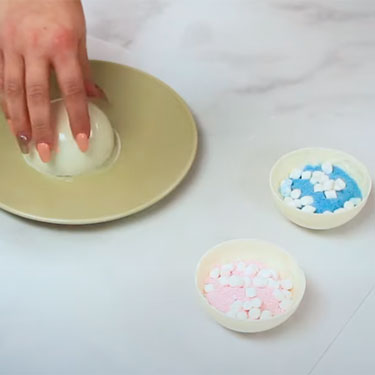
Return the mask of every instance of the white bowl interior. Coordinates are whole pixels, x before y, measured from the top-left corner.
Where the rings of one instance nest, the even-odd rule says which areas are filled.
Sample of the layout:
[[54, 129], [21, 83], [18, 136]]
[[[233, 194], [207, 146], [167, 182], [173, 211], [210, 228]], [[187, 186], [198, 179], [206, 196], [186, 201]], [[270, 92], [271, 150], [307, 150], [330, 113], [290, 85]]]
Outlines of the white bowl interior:
[[[283, 156], [276, 162], [271, 171], [270, 176], [270, 185], [275, 202], [282, 213], [291, 221], [301, 226], [312, 229], [330, 229], [344, 224], [352, 219], [362, 210], [368, 199], [372, 185], [371, 178], [367, 169], [364, 165], [352, 156], [341, 151], [321, 148], [306, 148], [291, 152]], [[281, 181], [288, 177], [291, 171], [296, 168], [301, 168], [308, 164], [316, 165], [329, 160], [333, 164], [343, 169], [355, 179], [362, 193], [363, 199], [361, 203], [356, 207], [352, 209], [329, 215], [307, 213], [289, 206], [285, 204], [279, 190]]]
[[[208, 251], [201, 259], [197, 267], [196, 276], [196, 286], [203, 306], [216, 321], [225, 327], [240, 332], [258, 332], [268, 330], [277, 326], [287, 320], [297, 309], [304, 295], [306, 284], [304, 273], [290, 254], [273, 244], [261, 240], [241, 239], [224, 242]], [[285, 313], [267, 320], [245, 321], [238, 320], [227, 316], [209, 304], [203, 293], [204, 284], [212, 268], [218, 264], [223, 264], [237, 260], [255, 260], [263, 263], [279, 272], [281, 278], [290, 278], [293, 282], [293, 303], [290, 309]]]

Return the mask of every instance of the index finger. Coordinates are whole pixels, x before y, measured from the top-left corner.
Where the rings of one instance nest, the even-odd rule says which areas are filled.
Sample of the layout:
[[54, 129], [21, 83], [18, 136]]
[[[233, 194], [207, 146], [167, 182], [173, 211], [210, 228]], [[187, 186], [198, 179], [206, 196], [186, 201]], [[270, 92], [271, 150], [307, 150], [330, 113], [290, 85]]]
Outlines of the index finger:
[[90, 121], [88, 109], [88, 102], [81, 67], [78, 60], [74, 55], [71, 58], [55, 61], [54, 65], [56, 72], [58, 83], [62, 92], [68, 114], [69, 119], [72, 132], [81, 151], [86, 152], [89, 146], [90, 128]]

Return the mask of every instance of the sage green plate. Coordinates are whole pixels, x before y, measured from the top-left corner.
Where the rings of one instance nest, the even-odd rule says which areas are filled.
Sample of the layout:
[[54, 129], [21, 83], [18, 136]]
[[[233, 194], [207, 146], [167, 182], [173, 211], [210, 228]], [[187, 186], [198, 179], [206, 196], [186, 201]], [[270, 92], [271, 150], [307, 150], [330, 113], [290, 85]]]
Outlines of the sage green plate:
[[[59, 224], [90, 224], [108, 221], [124, 217], [145, 209], [160, 200], [173, 190], [182, 180], [192, 165], [197, 149], [197, 129], [192, 115], [184, 101], [169, 87], [157, 79], [145, 73], [129, 67], [101, 61], [91, 61], [95, 81], [104, 89], [109, 99], [109, 104], [96, 102], [107, 114], [121, 141], [121, 151], [117, 160], [110, 168], [91, 174], [72, 178], [67, 180], [50, 177], [39, 173], [27, 165], [19, 151], [2, 116], [0, 127], [0, 208], [28, 219]], [[59, 96], [54, 86], [52, 97]]]

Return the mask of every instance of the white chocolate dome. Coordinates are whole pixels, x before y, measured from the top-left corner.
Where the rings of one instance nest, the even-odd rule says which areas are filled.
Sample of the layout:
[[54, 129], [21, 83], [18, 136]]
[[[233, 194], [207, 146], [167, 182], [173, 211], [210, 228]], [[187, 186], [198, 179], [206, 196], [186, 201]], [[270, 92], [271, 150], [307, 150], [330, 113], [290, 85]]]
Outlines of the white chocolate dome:
[[91, 133], [89, 147], [88, 151], [84, 153], [79, 149], [71, 131], [67, 112], [63, 100], [59, 99], [51, 102], [51, 117], [57, 132], [58, 138], [56, 146], [49, 163], [42, 162], [35, 147], [31, 147], [30, 153], [25, 155], [25, 159], [30, 166], [42, 173], [60, 177], [65, 176], [76, 176], [90, 172], [100, 168], [110, 159], [114, 152], [115, 146], [115, 135], [107, 116], [95, 105], [89, 102], [89, 111], [91, 127]]

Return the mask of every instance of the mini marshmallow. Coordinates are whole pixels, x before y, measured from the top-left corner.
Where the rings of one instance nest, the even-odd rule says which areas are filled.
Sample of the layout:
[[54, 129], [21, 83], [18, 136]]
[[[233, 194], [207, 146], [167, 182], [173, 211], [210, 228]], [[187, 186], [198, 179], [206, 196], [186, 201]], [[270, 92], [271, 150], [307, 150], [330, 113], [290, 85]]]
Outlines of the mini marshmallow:
[[335, 199], [337, 198], [337, 194], [335, 190], [328, 190], [330, 191], [325, 191], [325, 194], [324, 192], [326, 199]]
[[271, 319], [272, 317], [272, 313], [270, 311], [266, 310], [265, 310], [261, 313], [260, 320], [262, 320]]
[[313, 184], [322, 182], [323, 177], [324, 173], [321, 171], [314, 171], [312, 174], [312, 176], [310, 180], [311, 183]]
[[301, 190], [299, 189], [293, 189], [290, 194], [291, 198], [296, 199], [300, 198], [301, 194]]
[[245, 311], [241, 311], [237, 313], [236, 318], [239, 320], [246, 320], [248, 317], [246, 312]]
[[228, 311], [226, 314], [226, 316], [230, 317], [231, 318], [236, 318], [236, 312], [232, 311]]
[[327, 174], [331, 174], [333, 171], [333, 167], [332, 163], [328, 162], [323, 162], [325, 163], [322, 163], [321, 167], [323, 172]]
[[234, 270], [234, 265], [232, 264], [224, 264], [223, 266], [222, 264], [221, 271], [221, 275], [224, 276], [230, 276], [232, 271]]
[[334, 190], [335, 182], [334, 180], [327, 180], [327, 181], [323, 183], [323, 187], [324, 191], [333, 190]]
[[244, 283], [244, 285], [246, 288], [250, 286], [251, 285], [251, 281], [250, 277], [245, 276], [243, 279]]
[[224, 286], [229, 285], [229, 277], [225, 276], [222, 276], [218, 279], [220, 284]]
[[257, 292], [256, 294], [256, 289], [254, 288], [246, 288], [246, 291], [245, 292], [247, 297], [251, 298], [256, 296]]
[[285, 280], [281, 280], [280, 283], [283, 289], [290, 290], [293, 288], [293, 284], [292, 280], [288, 279], [283, 279]]
[[258, 276], [254, 278], [253, 281], [254, 286], [259, 287], [265, 287], [267, 284], [267, 279], [260, 277], [259, 278]]
[[304, 212], [311, 213], [315, 213], [316, 209], [317, 208], [311, 205], [307, 205], [303, 207], [302, 210]]
[[280, 185], [282, 186], [286, 186], [291, 187], [293, 182], [291, 179], [286, 179], [282, 181]]
[[269, 278], [273, 276], [273, 274], [272, 270], [268, 269], [264, 268], [266, 269], [262, 269], [258, 274], [258, 276], [265, 278]]
[[215, 268], [212, 270], [211, 271], [209, 275], [211, 278], [216, 279], [220, 276], [220, 270], [219, 268]]
[[339, 178], [335, 180], [334, 187], [335, 190], [338, 191], [344, 190], [346, 188], [346, 184], [344, 180], [340, 178]]
[[283, 301], [285, 299], [285, 295], [284, 294], [280, 289], [277, 289], [273, 291], [273, 296], [279, 301]]
[[300, 178], [302, 174], [302, 170], [297, 168], [295, 169], [291, 172], [289, 177], [291, 178], [289, 179], [298, 179]]
[[335, 215], [337, 213], [342, 213], [346, 211], [344, 208], [339, 208], [334, 211]]
[[241, 272], [245, 270], [246, 266], [247, 265], [243, 262], [238, 262], [236, 266], [236, 270]]
[[262, 302], [259, 298], [255, 298], [251, 300], [250, 301], [253, 307], [257, 308], [261, 307], [262, 303]]
[[327, 210], [322, 213], [326, 215], [329, 214], [334, 214], [332, 213], [334, 212], [330, 211]]
[[242, 286], [244, 282], [242, 278], [236, 275], [233, 275], [229, 277], [229, 285], [232, 287], [238, 287]]
[[311, 178], [312, 174], [312, 172], [310, 171], [304, 171], [301, 176], [301, 178], [305, 180], [309, 180]]
[[281, 309], [285, 311], [289, 309], [291, 306], [293, 302], [291, 301], [293, 300], [287, 299], [283, 299], [285, 300], [281, 301], [279, 305]]
[[250, 265], [246, 267], [245, 272], [244, 270], [245, 275], [250, 276], [251, 276], [255, 275], [258, 271], [258, 267], [254, 264], [250, 264]]
[[324, 186], [322, 184], [318, 184], [318, 183], [314, 185], [314, 192], [323, 192], [324, 190]]
[[359, 205], [362, 201], [362, 199], [360, 198], [352, 198], [349, 200], [353, 203], [355, 207]]
[[294, 201], [293, 199], [293, 204], [292, 206], [296, 208], [300, 208], [302, 207], [302, 203], [300, 199], [295, 199]]
[[214, 289], [214, 285], [212, 284], [206, 284], [204, 287], [205, 292], [208, 293], [213, 291]]
[[289, 197], [292, 191], [290, 187], [281, 187], [280, 190], [281, 195], [285, 198], [285, 197]]
[[314, 202], [314, 198], [311, 196], [304, 196], [301, 198], [301, 202], [303, 206], [312, 205]]
[[271, 278], [269, 278], [268, 281], [268, 285], [270, 288], [277, 289], [280, 287], [280, 282], [275, 280]]
[[355, 206], [353, 202], [349, 200], [350, 201], [346, 201], [344, 204], [344, 208], [347, 209], [353, 209]]
[[326, 183], [330, 180], [329, 176], [325, 174], [323, 174], [321, 178], [321, 179], [320, 183], [324, 185]]
[[240, 311], [243, 307], [244, 303], [242, 301], [238, 301], [238, 300], [234, 302], [233, 302], [230, 307], [230, 311], [232, 311], [236, 313]]
[[292, 297], [292, 293], [288, 290], [282, 290], [282, 292], [286, 298], [290, 299]]
[[285, 203], [289, 205], [292, 205], [294, 200], [289, 196], [290, 197], [285, 197], [284, 200]]
[[254, 308], [249, 311], [249, 318], [253, 320], [255, 320], [259, 318], [261, 314], [261, 310], [258, 308]]

